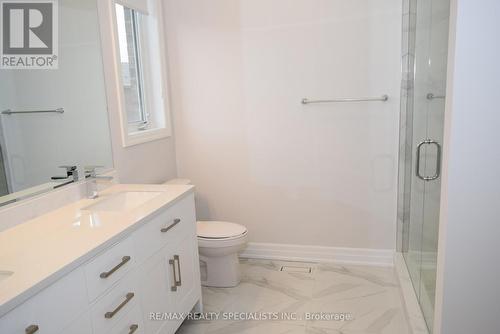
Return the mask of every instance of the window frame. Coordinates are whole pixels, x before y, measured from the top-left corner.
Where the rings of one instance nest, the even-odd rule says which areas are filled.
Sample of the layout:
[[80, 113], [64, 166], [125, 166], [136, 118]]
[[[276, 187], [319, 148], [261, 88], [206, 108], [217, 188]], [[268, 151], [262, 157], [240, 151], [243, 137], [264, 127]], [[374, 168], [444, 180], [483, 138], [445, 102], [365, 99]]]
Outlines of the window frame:
[[[128, 147], [161, 139], [171, 137], [171, 128], [170, 107], [168, 91], [168, 77], [166, 61], [163, 15], [161, 0], [140, 0], [147, 3], [148, 13], [128, 5], [129, 0], [98, 0], [98, 6], [101, 34], [101, 39], [109, 111], [111, 120], [118, 118], [120, 128], [122, 147]], [[116, 4], [132, 9], [138, 17], [135, 17], [137, 30], [138, 48], [140, 55], [138, 62], [143, 74], [142, 79], [143, 103], [147, 123], [129, 123], [126, 108], [121, 67], [120, 50], [116, 11]], [[144, 22], [138, 14], [148, 15], [151, 20], [147, 29], [155, 29], [154, 33], [144, 36], [146, 29], [140, 29]], [[159, 75], [161, 79], [159, 85], [153, 75], [151, 61], [152, 57], [155, 57], [154, 62], [161, 67]], [[145, 77], [149, 73], [150, 78]]]
[[133, 40], [135, 57], [137, 61], [136, 73], [138, 84], [138, 97], [140, 109], [140, 121], [128, 122], [129, 125], [135, 124], [138, 128], [138, 130], [145, 130], [145, 128], [141, 128], [141, 124], [148, 124], [148, 115], [147, 100], [145, 97], [145, 75], [144, 71], [142, 49], [143, 47], [142, 42], [142, 38], [140, 38], [140, 25], [139, 18], [140, 12], [134, 9], [129, 9], [132, 10], [132, 18]]

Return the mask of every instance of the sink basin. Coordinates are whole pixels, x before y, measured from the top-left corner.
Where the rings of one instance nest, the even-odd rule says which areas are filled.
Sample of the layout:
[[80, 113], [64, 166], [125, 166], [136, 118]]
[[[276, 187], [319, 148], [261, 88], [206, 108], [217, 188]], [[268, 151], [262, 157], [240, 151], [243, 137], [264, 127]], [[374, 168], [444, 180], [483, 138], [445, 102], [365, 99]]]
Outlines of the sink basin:
[[14, 274], [13, 272], [9, 271], [4, 271], [0, 270], [0, 282], [8, 278]]
[[120, 193], [113, 194], [108, 197], [104, 199], [97, 199], [99, 202], [88, 206], [82, 209], [83, 210], [98, 212], [107, 211], [118, 212], [131, 210], [151, 200], [157, 196], [161, 194], [161, 192], [122, 192]]

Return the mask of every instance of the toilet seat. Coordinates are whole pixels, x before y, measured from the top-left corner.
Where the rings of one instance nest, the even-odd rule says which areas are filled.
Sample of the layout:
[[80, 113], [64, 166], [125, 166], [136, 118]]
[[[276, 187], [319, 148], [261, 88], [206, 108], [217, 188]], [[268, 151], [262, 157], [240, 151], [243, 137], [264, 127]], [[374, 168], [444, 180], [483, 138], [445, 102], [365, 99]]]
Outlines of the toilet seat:
[[237, 224], [228, 222], [214, 221], [198, 221], [197, 224], [197, 234], [199, 240], [211, 240], [215, 241], [220, 240], [230, 240], [239, 239], [246, 236], [247, 230], [244, 226]]

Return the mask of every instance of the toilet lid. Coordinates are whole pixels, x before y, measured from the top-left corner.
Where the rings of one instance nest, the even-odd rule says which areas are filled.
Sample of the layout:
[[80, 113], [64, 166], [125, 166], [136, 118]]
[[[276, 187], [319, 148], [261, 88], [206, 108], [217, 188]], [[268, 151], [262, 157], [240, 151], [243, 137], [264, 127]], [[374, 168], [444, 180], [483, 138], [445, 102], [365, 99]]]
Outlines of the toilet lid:
[[217, 239], [221, 239], [234, 237], [239, 236], [246, 233], [247, 229], [243, 226], [238, 224], [228, 222], [212, 221], [199, 221], [197, 224], [197, 231], [198, 237], [204, 238]]

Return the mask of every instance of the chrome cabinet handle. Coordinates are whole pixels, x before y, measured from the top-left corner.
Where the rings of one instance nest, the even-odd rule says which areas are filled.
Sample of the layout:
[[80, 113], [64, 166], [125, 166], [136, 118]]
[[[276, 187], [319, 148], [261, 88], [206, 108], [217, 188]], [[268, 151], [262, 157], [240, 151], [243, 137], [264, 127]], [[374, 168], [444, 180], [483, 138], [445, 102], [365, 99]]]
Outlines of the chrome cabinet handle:
[[176, 279], [175, 284], [176, 286], [180, 286], [182, 285], [181, 270], [180, 259], [179, 255], [174, 255], [174, 262], [177, 262], [178, 276], [178, 282]]
[[[417, 146], [416, 167], [416, 176], [421, 179], [425, 181], [430, 181], [435, 180], [439, 178], [441, 174], [441, 162], [442, 150], [441, 146], [437, 141], [429, 139], [427, 139], [423, 141]], [[432, 176], [422, 176], [420, 173], [420, 165], [421, 149], [424, 145], [435, 145], [437, 149], [436, 168], [435, 174]]]
[[100, 274], [100, 278], [105, 279], [112, 275], [115, 272], [128, 262], [132, 258], [129, 256], [124, 256], [121, 262], [109, 271], [107, 272], [103, 272]]
[[171, 291], [175, 292], [176, 290], [177, 292], [177, 280], [176, 271], [175, 258], [169, 260], [169, 264], [172, 265], [173, 271], [174, 280], [174, 284], [171, 287]]
[[432, 93], [428, 93], [426, 96], [426, 97], [428, 100], [439, 99], [444, 99], [447, 97], [443, 95], [436, 95]]
[[134, 296], [134, 293], [130, 292], [131, 293], [127, 293], [126, 298], [117, 308], [112, 311], [108, 312], [106, 312], [104, 316], [106, 319], [110, 319], [114, 317]]
[[134, 324], [130, 326], [129, 329], [129, 331], [130, 329], [129, 334], [132, 334], [136, 332], [139, 327], [137, 324]]
[[39, 329], [39, 326], [37, 325], [32, 325], [28, 326], [25, 330], [25, 334], [32, 334], [36, 333]]
[[177, 218], [175, 219], [174, 219], [173, 223], [167, 227], [161, 229], [161, 232], [164, 233], [168, 232], [171, 229], [181, 222], [181, 219]]

